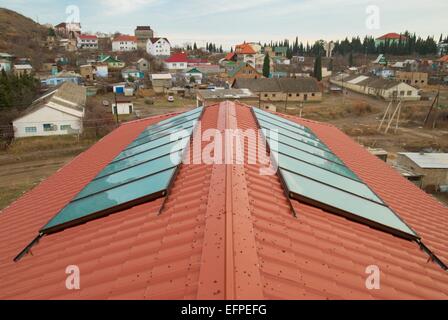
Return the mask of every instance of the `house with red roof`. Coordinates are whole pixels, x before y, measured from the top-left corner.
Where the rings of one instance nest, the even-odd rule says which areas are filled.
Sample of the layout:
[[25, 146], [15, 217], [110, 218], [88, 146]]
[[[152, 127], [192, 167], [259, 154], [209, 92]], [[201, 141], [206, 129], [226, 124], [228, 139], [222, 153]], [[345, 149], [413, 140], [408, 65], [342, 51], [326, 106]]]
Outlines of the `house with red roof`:
[[188, 68], [188, 64], [189, 60], [187, 54], [184, 52], [180, 52], [178, 53], [174, 53], [168, 58], [164, 60], [165, 67], [170, 71], [184, 71]]
[[112, 42], [112, 51], [117, 52], [123, 52], [136, 51], [137, 49], [138, 40], [137, 37], [128, 35], [119, 35], [113, 39]]
[[[271, 113], [236, 102], [227, 101], [196, 109], [184, 114], [167, 114], [125, 123], [0, 213], [0, 299], [198, 299], [202, 300], [327, 299], [448, 299], [448, 209], [334, 126], [293, 116]], [[210, 146], [211, 140], [202, 137], [212, 129], [217, 140], [220, 132], [234, 131], [236, 141], [245, 141], [251, 132], [260, 143], [259, 158], [249, 161], [251, 149], [247, 144], [238, 149], [244, 155], [241, 162], [222, 162], [219, 150], [228, 147], [228, 139]], [[263, 128], [277, 128], [278, 147], [273, 141]], [[279, 164], [278, 170], [261, 174], [268, 163]], [[201, 154], [217, 156], [212, 162], [201, 161]], [[171, 134], [176, 134], [178, 141], [169, 139]], [[76, 288], [71, 281], [75, 278], [79, 279]], [[318, 172], [313, 180], [308, 177]]]
[[376, 39], [375, 40], [375, 45], [377, 46], [389, 44], [390, 45], [394, 43], [398, 44], [398, 43], [402, 42], [401, 43], [407, 42], [408, 38], [405, 36], [401, 34], [395, 33], [388, 33], [386, 34], [381, 36]]
[[80, 49], [87, 49], [94, 50], [98, 49], [98, 38], [96, 35], [92, 35], [84, 34], [82, 35], [78, 35], [76, 39], [77, 39], [77, 48]]

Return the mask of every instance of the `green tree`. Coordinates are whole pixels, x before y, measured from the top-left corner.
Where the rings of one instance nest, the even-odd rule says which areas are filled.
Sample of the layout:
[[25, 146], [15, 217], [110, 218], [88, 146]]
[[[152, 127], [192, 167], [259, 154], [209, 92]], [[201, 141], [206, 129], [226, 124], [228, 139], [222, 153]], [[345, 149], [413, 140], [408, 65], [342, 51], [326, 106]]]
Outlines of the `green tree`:
[[270, 58], [268, 54], [265, 54], [265, 56], [263, 66], [263, 76], [267, 78], [271, 77], [270, 76]]
[[198, 48], [196, 42], [194, 42], [193, 50], [195, 50], [195, 52]]
[[319, 81], [323, 80], [322, 79], [322, 60], [320, 55], [318, 55], [315, 60], [314, 69], [314, 77]]

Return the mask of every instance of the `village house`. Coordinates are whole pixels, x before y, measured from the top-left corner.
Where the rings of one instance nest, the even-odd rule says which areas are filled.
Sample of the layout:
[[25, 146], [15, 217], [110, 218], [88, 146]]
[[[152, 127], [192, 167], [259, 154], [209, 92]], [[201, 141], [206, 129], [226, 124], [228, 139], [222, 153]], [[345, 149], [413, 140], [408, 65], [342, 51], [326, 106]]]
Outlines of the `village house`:
[[185, 72], [185, 77], [186, 81], [190, 83], [192, 82], [191, 79], [194, 79], [194, 82], [198, 84], [201, 84], [203, 79], [203, 74], [196, 66], [195, 68], [189, 69], [189, 70]]
[[176, 53], [170, 56], [168, 59], [164, 60], [165, 67], [171, 72], [184, 71], [188, 69], [188, 65], [189, 61], [187, 54], [183, 52], [179, 53]]
[[15, 138], [38, 136], [63, 135], [77, 133], [81, 133], [83, 128], [82, 123], [84, 115], [84, 110], [86, 102], [86, 89], [71, 82], [66, 82], [52, 89], [34, 101], [30, 107], [18, 118], [13, 121], [14, 134]]
[[89, 81], [96, 80], [96, 71], [97, 73], [96, 66], [95, 66], [91, 64], [86, 64], [88, 65], [81, 65], [80, 68], [80, 75], [85, 79]]
[[126, 96], [116, 96], [115, 100], [112, 104], [112, 112], [115, 116], [116, 114], [120, 115], [128, 115], [133, 113], [134, 108], [132, 100], [132, 97]]
[[442, 188], [448, 192], [448, 153], [398, 153], [397, 162], [398, 165], [403, 167], [418, 175], [422, 176], [422, 188], [429, 191], [438, 191]]
[[29, 64], [17, 64], [13, 66], [13, 71], [16, 76], [22, 76], [26, 74], [30, 75], [33, 71], [33, 67]]
[[230, 78], [230, 82], [232, 83], [235, 79], [256, 79], [263, 78], [263, 75], [258, 71], [251, 65], [247, 63], [243, 62], [240, 62], [231, 70], [228, 73], [228, 78]]
[[162, 57], [169, 57], [171, 53], [171, 45], [168, 39], [166, 38], [154, 38], [152, 37], [147, 41], [146, 48], [147, 53], [153, 56]]
[[257, 94], [262, 102], [293, 102], [322, 101], [322, 92], [316, 79], [309, 77], [304, 78], [297, 78], [247, 79], [236, 79], [231, 88], [242, 89], [248, 89]]
[[151, 81], [153, 89], [155, 93], [164, 93], [169, 89], [172, 87], [172, 75], [168, 73], [166, 74], [152, 74], [151, 77]]
[[418, 72], [396, 71], [395, 76], [396, 80], [418, 87], [422, 87], [427, 86], [428, 82], [428, 74], [429, 73], [419, 72]]
[[81, 74], [76, 73], [72, 71], [62, 71], [58, 73], [50, 76], [41, 80], [42, 85], [50, 87], [57, 86], [65, 82], [70, 82], [78, 85], [82, 83], [82, 78]]
[[136, 51], [137, 49], [137, 37], [133, 36], [125, 35], [119, 35], [112, 40], [112, 51], [117, 52], [125, 52]]
[[59, 24], [54, 27], [55, 32], [64, 38], [75, 39], [77, 38], [77, 36], [81, 35], [82, 28], [80, 23], [73, 22], [69, 23], [64, 22]]
[[140, 58], [137, 62], [137, 69], [142, 72], [149, 72], [150, 70], [150, 65], [149, 61], [144, 58]]
[[154, 32], [151, 28], [150, 26], [137, 26], [134, 32], [134, 34], [137, 39], [137, 48], [141, 50], [146, 50], [146, 47], [149, 40], [154, 37]]
[[83, 35], [78, 35], [77, 38], [77, 48], [82, 50], [83, 49], [97, 50], [98, 48], [98, 39], [96, 35], [89, 35], [85, 34]]
[[107, 56], [101, 55], [98, 60], [99, 60], [99, 62], [103, 64], [107, 64], [108, 68], [114, 70], [120, 69], [124, 68], [126, 64], [122, 61], [117, 58], [118, 57]]
[[260, 56], [257, 52], [250, 44], [246, 43], [243, 44], [239, 45], [236, 46], [235, 53], [237, 57], [237, 61], [242, 62], [248, 64], [254, 68], [256, 67], [256, 58], [258, 54]]
[[363, 75], [352, 75], [342, 74], [330, 79], [330, 82], [341, 87], [360, 93], [377, 97], [380, 97], [387, 101], [397, 100], [408, 101], [416, 101], [420, 100], [420, 95], [418, 89], [406, 83], [398, 81]]
[[129, 79], [138, 80], [144, 79], [144, 73], [138, 70], [134, 67], [130, 67], [130, 68], [123, 69], [121, 72], [122, 78], [126, 81], [131, 80]]
[[407, 42], [408, 38], [403, 35], [396, 33], [388, 33], [380, 37], [375, 40], [375, 44], [377, 47], [380, 46], [389, 45]]

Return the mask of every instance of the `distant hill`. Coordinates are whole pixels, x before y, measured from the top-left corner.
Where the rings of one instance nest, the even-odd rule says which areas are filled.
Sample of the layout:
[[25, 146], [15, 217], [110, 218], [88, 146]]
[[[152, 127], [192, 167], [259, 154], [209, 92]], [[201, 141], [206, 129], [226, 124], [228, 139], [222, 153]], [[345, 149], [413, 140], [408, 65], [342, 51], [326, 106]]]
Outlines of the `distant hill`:
[[48, 58], [49, 52], [44, 46], [48, 32], [48, 28], [37, 23], [31, 19], [24, 16], [16, 12], [4, 8], [0, 8], [0, 52], [5, 52], [13, 54], [19, 57], [28, 57], [32, 59], [33, 63], [40, 64], [42, 60]]

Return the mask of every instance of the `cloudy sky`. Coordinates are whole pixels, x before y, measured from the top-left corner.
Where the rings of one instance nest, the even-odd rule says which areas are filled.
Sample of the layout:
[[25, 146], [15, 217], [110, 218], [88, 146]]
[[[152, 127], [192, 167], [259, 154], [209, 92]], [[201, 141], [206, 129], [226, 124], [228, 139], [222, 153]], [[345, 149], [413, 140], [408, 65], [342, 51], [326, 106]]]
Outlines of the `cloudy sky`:
[[241, 41], [259, 41], [263, 42], [271, 40], [294, 39], [296, 34], [302, 42], [308, 41], [338, 39], [357, 35], [362, 36], [367, 34], [377, 36], [390, 32], [399, 32], [408, 30], [422, 36], [433, 35], [438, 39], [441, 33], [448, 34], [448, 24], [446, 18], [448, 7], [448, 0], [433, 0], [427, 1], [413, 0], [231, 0], [49, 0], [0, 0], [0, 6], [17, 11], [41, 23], [56, 24], [78, 16], [77, 11], [84, 31], [92, 31], [132, 33], [136, 25], [150, 25], [155, 31], [157, 36], [167, 36], [174, 44], [180, 44], [197, 41], [199, 45], [212, 41], [227, 47]]

